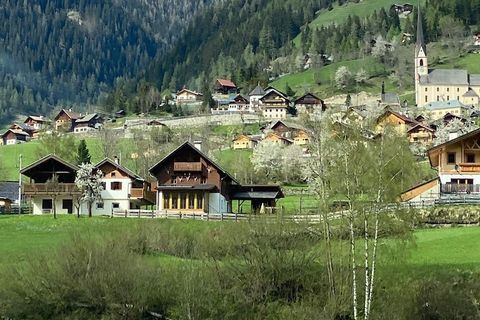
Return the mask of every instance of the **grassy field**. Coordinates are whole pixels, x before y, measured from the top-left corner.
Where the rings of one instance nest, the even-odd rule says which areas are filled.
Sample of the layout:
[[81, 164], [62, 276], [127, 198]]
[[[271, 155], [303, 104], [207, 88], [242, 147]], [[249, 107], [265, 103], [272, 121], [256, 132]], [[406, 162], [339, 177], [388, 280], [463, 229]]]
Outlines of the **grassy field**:
[[478, 54], [467, 54], [465, 56], [453, 59], [446, 63], [436, 65], [435, 68], [439, 68], [446, 69], [452, 68], [465, 69], [469, 71], [469, 73], [480, 73], [480, 65], [479, 60], [480, 58]]
[[[392, 0], [365, 0], [358, 3], [350, 2], [342, 6], [334, 5], [332, 10], [325, 9], [320, 11], [317, 16], [309, 25], [311, 29], [332, 24], [340, 24], [346, 21], [349, 15], [351, 16], [356, 15], [362, 18], [371, 15], [375, 10], [379, 11], [382, 7], [388, 10], [392, 4], [398, 3], [398, 1]], [[298, 45], [300, 41], [300, 36], [297, 36], [294, 40], [294, 44]]]
[[329, 97], [338, 94], [342, 94], [338, 90], [334, 88], [334, 79], [336, 71], [342, 66], [346, 67], [354, 74], [362, 68], [372, 77], [365, 84], [358, 86], [355, 91], [359, 92], [363, 91], [374, 94], [380, 93], [382, 80], [384, 81], [386, 91], [391, 92], [396, 92], [399, 88], [389, 78], [384, 76], [388, 71], [385, 66], [372, 57], [367, 57], [364, 59], [360, 59], [340, 62], [331, 64], [318, 69], [312, 69], [302, 72], [286, 75], [272, 82], [271, 85], [281, 90], [285, 90], [287, 84], [299, 95], [308, 91], [313, 92], [325, 97]]
[[[70, 216], [62, 216], [55, 220], [50, 216], [0, 216], [0, 264], [8, 264], [22, 261], [28, 258], [30, 254], [34, 253], [51, 251], [63, 243], [74, 234], [90, 234], [96, 237], [103, 237], [110, 233], [121, 232], [126, 228], [135, 228], [136, 225], [145, 221], [136, 219], [85, 218], [78, 219]], [[416, 246], [409, 248], [409, 255], [408, 264], [414, 268], [429, 266], [433, 268], [444, 266], [460, 268], [478, 268], [480, 264], [480, 252], [477, 247], [480, 242], [480, 228], [476, 227], [462, 228], [454, 228], [419, 230], [415, 232]], [[199, 221], [149, 220], [149, 223], [160, 223], [179, 224], [183, 227], [194, 230], [208, 228], [217, 224]]]

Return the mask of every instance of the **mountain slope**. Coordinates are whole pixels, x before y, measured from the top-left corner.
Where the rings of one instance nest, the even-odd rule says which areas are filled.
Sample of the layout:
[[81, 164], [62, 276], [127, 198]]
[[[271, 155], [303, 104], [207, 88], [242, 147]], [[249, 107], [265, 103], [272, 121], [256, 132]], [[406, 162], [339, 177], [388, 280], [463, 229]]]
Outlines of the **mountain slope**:
[[215, 0], [192, 1], [186, 0], [106, 0], [102, 1], [92, 0], [79, 1], [71, 0], [37, 0], [27, 1], [5, 0], [0, 5], [0, 121], [19, 112], [46, 113], [54, 106], [60, 104], [86, 104], [94, 102], [100, 92], [109, 90], [118, 77], [133, 77], [141, 73], [153, 58], [178, 38], [195, 14], [203, 10]]

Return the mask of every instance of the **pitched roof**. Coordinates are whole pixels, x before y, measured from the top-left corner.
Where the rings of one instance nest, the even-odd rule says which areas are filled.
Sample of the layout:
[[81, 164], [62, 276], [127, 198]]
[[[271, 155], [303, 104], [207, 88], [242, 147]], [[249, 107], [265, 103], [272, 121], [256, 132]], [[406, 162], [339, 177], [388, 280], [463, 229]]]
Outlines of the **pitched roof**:
[[197, 153], [207, 161], [211, 163], [218, 171], [224, 174], [230, 178], [233, 182], [239, 184], [239, 183], [235, 178], [222, 168], [215, 162], [212, 160], [204, 153], [200, 150], [196, 148], [193, 144], [188, 141], [186, 141], [166, 156], [152, 167], [148, 170], [153, 176], [157, 170], [158, 167], [162, 165], [179, 151], [184, 148], [188, 148]]
[[215, 80], [222, 86], [227, 87], [232, 87], [236, 88], [236, 86], [231, 80], [223, 79], [219, 79]]
[[81, 114], [74, 112], [70, 110], [61, 109], [54, 119], [55, 120], [57, 120], [62, 113], [65, 113], [70, 119], [75, 120], [79, 119], [81, 118]]
[[447, 101], [434, 101], [429, 103], [424, 106], [428, 110], [439, 110], [443, 109], [460, 108], [466, 108], [466, 106], [462, 104], [459, 100], [451, 100]]
[[311, 93], [307, 93], [295, 100], [295, 104], [296, 104], [301, 100], [305, 100], [304, 103], [314, 104], [315, 103], [319, 100], [322, 105], [324, 101], [315, 95]]
[[478, 95], [473, 89], [469, 88], [469, 90], [462, 96], [465, 97], [479, 97]]
[[190, 90], [186, 88], [183, 88], [176, 93], [177, 96], [184, 92], [190, 93], [194, 95], [201, 96], [203, 96], [203, 94]]
[[1, 136], [3, 137], [5, 136], [10, 132], [14, 133], [16, 135], [21, 135], [28, 136], [30, 135], [22, 130], [14, 129], [9, 129]]
[[430, 127], [420, 123], [417, 124], [410, 128], [407, 132], [408, 133], [415, 130], [416, 129], [420, 127], [426, 129], [426, 130], [431, 132], [435, 132], [435, 130]]
[[292, 129], [303, 130], [307, 130], [306, 128], [300, 125], [295, 123], [289, 122], [282, 120], [275, 120], [271, 122], [270, 123], [266, 128], [267, 129], [273, 130], [277, 125], [282, 124], [287, 127]]
[[26, 167], [20, 171], [21, 175], [26, 173], [35, 167], [50, 160], [54, 160], [71, 169], [76, 172], [79, 168], [79, 167], [73, 164], [71, 164], [64, 160], [53, 154], [50, 154], [38, 160]]
[[475, 86], [479, 86], [480, 84], [480, 74], [470, 74], [469, 79], [470, 77], [470, 85]]
[[88, 114], [77, 120], [76, 119], [76, 123], [82, 123], [89, 122], [99, 117], [97, 113], [92, 113], [94, 114]]
[[404, 121], [404, 122], [412, 124], [416, 124], [418, 123], [417, 121], [399, 113], [391, 110], [386, 110], [383, 114], [378, 117], [377, 122], [388, 114], [392, 114]]
[[265, 95], [265, 90], [259, 85], [257, 85], [249, 94], [249, 96], [261, 96]]
[[28, 116], [26, 120], [24, 121], [27, 122], [29, 118], [30, 119], [31, 119], [37, 122], [48, 122], [48, 119], [42, 116]]
[[23, 123], [19, 124], [17, 123], [13, 123], [9, 128], [9, 129], [13, 129], [20, 128], [20, 130], [22, 130], [26, 132], [29, 131], [34, 131], [36, 130], [32, 127]]
[[434, 146], [428, 150], [426, 151], [429, 153], [433, 151], [437, 150], [448, 145], [456, 143], [474, 136], [478, 134], [480, 134], [480, 128], [475, 130], [474, 130], [458, 137], [454, 139], [450, 140], [438, 145]]
[[434, 69], [429, 71], [428, 75], [420, 77], [420, 82], [423, 84], [429, 84], [450, 85], [469, 85], [468, 77], [468, 73], [466, 70], [458, 69]]
[[117, 163], [113, 160], [109, 158], [105, 158], [97, 164], [94, 166], [99, 169], [100, 169], [101, 166], [108, 163], [109, 164], [113, 166], [117, 169], [127, 174], [130, 178], [142, 181], [144, 181], [144, 179], [138, 175], [127, 168]]

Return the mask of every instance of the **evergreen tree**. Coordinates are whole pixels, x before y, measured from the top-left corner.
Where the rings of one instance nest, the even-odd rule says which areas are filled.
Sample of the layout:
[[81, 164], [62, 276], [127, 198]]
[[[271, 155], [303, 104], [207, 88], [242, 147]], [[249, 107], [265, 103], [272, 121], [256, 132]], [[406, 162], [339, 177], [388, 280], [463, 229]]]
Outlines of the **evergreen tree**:
[[91, 163], [91, 157], [85, 141], [83, 138], [78, 145], [77, 154], [76, 160], [78, 165], [84, 164]]

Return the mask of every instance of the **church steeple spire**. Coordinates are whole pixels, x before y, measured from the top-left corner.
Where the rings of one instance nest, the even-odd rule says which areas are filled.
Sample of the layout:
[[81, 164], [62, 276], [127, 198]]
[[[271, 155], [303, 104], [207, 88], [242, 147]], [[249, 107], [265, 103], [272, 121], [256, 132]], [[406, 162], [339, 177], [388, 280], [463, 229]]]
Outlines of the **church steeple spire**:
[[416, 55], [418, 56], [419, 53], [422, 48], [424, 55], [426, 55], [426, 47], [424, 39], [423, 26], [423, 21], [421, 13], [420, 5], [418, 5], [417, 27], [416, 46]]

